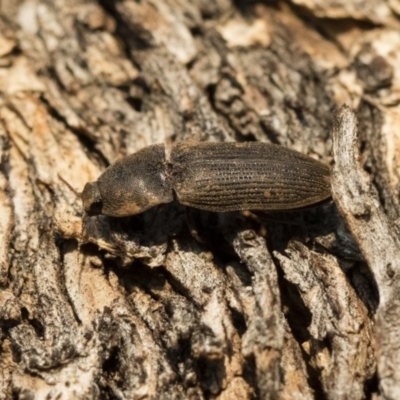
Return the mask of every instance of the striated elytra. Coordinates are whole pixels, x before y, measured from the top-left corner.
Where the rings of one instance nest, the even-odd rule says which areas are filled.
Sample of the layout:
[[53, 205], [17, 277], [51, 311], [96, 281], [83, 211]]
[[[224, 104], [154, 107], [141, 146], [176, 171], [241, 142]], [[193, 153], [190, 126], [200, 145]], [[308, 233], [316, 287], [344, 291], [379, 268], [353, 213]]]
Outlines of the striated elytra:
[[83, 207], [87, 214], [94, 215], [103, 214], [109, 216], [119, 217], [137, 214], [157, 205], [170, 202], [176, 197], [180, 203], [199, 209], [218, 212], [250, 210], [280, 211], [297, 209], [313, 205], [331, 197], [329, 168], [320, 162], [298, 152], [276, 145], [257, 142], [232, 143], [179, 142], [173, 145], [169, 161], [166, 160], [164, 144], [147, 147], [114, 163], [94, 182], [87, 183], [82, 194]]

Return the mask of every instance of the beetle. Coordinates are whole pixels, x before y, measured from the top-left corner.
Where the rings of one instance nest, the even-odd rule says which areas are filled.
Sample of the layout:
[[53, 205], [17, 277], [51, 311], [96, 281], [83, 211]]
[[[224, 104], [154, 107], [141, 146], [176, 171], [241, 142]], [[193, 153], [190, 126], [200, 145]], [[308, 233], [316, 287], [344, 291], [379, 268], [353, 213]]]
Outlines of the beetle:
[[173, 144], [169, 160], [166, 159], [165, 148], [163, 144], [149, 146], [116, 162], [107, 168], [97, 181], [87, 183], [81, 195], [84, 209], [88, 215], [103, 215], [115, 217], [122, 217], [137, 214], [157, 205], [171, 202], [176, 198], [181, 204], [203, 210], [221, 212], [245, 210], [264, 211], [282, 211], [299, 209], [317, 204], [331, 197], [330, 178], [330, 170], [328, 166], [299, 152], [277, 145], [258, 142], [247, 142], [241, 143], [231, 142], [219, 143], [182, 141]]

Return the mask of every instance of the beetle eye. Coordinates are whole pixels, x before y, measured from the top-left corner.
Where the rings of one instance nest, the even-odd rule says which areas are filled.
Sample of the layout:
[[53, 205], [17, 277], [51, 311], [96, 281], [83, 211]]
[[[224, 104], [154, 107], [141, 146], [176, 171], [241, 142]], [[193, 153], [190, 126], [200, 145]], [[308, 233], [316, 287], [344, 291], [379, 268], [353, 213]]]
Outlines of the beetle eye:
[[99, 215], [102, 211], [103, 203], [97, 182], [88, 182], [85, 186], [81, 196], [84, 210], [90, 216]]
[[93, 202], [90, 206], [88, 210], [86, 212], [89, 216], [93, 216], [101, 214], [102, 208], [102, 203], [101, 201], [99, 202]]

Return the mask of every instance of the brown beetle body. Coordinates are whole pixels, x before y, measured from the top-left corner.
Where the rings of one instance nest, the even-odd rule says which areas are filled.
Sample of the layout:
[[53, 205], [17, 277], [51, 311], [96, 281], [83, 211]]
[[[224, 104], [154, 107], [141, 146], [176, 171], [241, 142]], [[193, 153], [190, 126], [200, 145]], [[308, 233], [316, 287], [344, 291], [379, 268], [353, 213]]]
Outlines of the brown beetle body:
[[199, 209], [219, 212], [245, 210], [255, 210], [276, 211], [291, 210], [309, 206], [327, 199], [331, 196], [329, 167], [309, 157], [295, 151], [276, 145], [257, 142], [233, 143], [180, 142], [173, 146], [169, 163], [166, 163], [164, 145], [150, 146], [113, 164], [99, 177], [98, 181], [86, 185], [82, 194], [84, 209], [89, 215], [102, 214], [113, 216], [127, 216], [142, 212], [153, 206], [172, 201], [175, 194], [180, 203]]

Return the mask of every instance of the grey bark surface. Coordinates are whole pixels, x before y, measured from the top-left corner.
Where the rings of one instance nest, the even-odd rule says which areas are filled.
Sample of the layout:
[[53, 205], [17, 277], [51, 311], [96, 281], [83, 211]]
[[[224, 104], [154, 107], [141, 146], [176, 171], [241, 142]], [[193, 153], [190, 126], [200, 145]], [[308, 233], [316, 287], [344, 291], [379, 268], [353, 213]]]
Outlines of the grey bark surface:
[[[87, 0], [5, 0], [0, 6], [0, 399], [400, 399], [400, 288], [399, 194], [400, 169], [400, 68], [400, 3], [395, 0], [342, 1], [298, 0], [269, 2], [146, 0], [97, 1]], [[189, 210], [175, 201], [130, 218], [90, 217], [84, 215], [79, 194], [87, 181], [94, 181], [109, 164], [146, 146], [162, 142], [168, 147], [180, 140], [208, 141], [264, 141], [290, 147], [332, 166], [332, 202], [298, 212], [265, 214], [246, 212], [217, 213]], [[193, 238], [187, 220], [188, 211], [201, 240]]]

